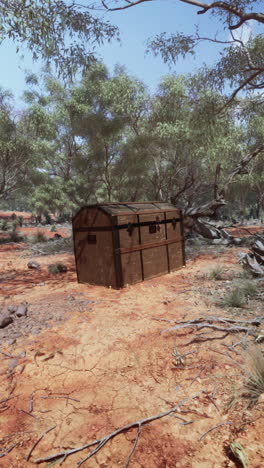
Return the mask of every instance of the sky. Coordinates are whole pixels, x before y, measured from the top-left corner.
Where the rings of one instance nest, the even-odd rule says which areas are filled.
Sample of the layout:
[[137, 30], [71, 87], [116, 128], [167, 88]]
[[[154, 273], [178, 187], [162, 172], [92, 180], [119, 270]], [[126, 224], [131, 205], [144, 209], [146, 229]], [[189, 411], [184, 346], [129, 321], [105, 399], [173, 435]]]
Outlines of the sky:
[[[146, 53], [146, 46], [148, 38], [152, 37], [161, 32], [171, 33], [176, 32], [183, 32], [187, 34], [195, 33], [195, 24], [199, 27], [201, 36], [214, 37], [217, 32], [222, 39], [228, 39], [229, 31], [223, 31], [221, 23], [208, 14], [198, 15], [196, 7], [171, 0], [158, 0], [158, 1], [145, 3], [132, 8], [121, 11], [103, 13], [104, 18], [119, 27], [121, 36], [121, 45], [114, 41], [98, 48], [98, 55], [112, 72], [116, 64], [124, 65], [128, 73], [142, 80], [148, 87], [150, 92], [154, 93], [162, 77], [169, 73], [180, 73], [194, 72], [205, 62], [210, 65], [216, 61], [218, 52], [222, 47], [207, 42], [199, 47], [196, 58], [180, 59], [175, 66], [170, 67], [163, 63], [162, 59]], [[0, 86], [13, 92], [17, 104], [22, 106], [22, 95], [25, 88], [25, 70], [41, 73], [41, 62], [33, 63], [30, 54], [25, 51], [23, 61], [16, 52], [16, 47], [10, 40], [5, 40], [0, 46], [0, 61], [1, 65], [0, 78]]]

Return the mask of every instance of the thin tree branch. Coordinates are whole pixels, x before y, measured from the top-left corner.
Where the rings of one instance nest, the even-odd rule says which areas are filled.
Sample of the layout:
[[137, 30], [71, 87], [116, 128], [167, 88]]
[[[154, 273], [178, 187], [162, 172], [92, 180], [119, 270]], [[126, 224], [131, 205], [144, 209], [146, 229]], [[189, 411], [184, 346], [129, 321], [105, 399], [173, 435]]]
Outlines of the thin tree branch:
[[73, 454], [77, 453], [87, 448], [97, 445], [97, 447], [93, 451], [89, 453], [87, 457], [79, 461], [77, 465], [78, 467], [98, 452], [107, 442], [115, 437], [121, 433], [126, 432], [130, 429], [136, 427], [140, 427], [153, 421], [167, 416], [176, 411], [187, 402], [192, 400], [198, 397], [203, 392], [199, 392], [181, 401], [175, 406], [169, 410], [159, 414], [128, 424], [101, 438], [79, 447], [54, 454], [46, 457], [35, 459], [34, 462], [38, 464], [44, 462], [51, 461], [63, 457], [63, 461], [69, 456]]
[[51, 427], [46, 430], [33, 445], [28, 454], [26, 459], [28, 462], [30, 458], [32, 453], [35, 448], [43, 438], [46, 434], [57, 427], [57, 425], [55, 425]]

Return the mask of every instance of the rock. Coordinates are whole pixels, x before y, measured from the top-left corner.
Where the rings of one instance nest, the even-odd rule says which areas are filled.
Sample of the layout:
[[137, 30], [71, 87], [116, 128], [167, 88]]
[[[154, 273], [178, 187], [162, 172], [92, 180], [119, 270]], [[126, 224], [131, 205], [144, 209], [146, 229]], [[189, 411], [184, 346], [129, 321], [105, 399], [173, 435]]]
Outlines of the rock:
[[18, 366], [19, 362], [17, 358], [14, 358], [10, 360], [9, 363], [9, 369], [13, 369]]
[[10, 315], [6, 313], [2, 313], [1, 315], [0, 313], [0, 328], [4, 328], [6, 327], [13, 322], [13, 319]]
[[18, 307], [14, 305], [9, 305], [11, 306], [8, 306], [7, 310], [12, 314], [16, 312], [18, 308]]
[[40, 283], [39, 282], [39, 286], [45, 286], [47, 284], [44, 282]]
[[17, 308], [16, 315], [18, 317], [20, 317], [27, 316], [27, 312], [28, 310], [26, 305], [22, 304]]
[[29, 261], [27, 265], [29, 269], [40, 269], [40, 264], [38, 262], [34, 261]]
[[16, 343], [16, 339], [13, 339], [9, 340], [7, 344], [10, 345], [10, 346], [15, 344]]

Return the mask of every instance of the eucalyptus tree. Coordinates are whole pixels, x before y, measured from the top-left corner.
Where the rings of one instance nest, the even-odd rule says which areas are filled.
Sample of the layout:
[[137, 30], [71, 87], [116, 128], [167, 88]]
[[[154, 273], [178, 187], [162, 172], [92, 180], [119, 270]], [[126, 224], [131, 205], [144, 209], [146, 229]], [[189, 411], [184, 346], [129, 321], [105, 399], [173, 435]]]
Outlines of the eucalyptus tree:
[[[174, 4], [186, 4], [186, 17], [188, 13], [188, 6], [196, 7], [198, 15], [209, 14], [217, 18], [223, 29], [227, 31], [225, 35], [217, 33], [211, 37], [195, 28], [192, 35], [177, 31], [171, 34], [161, 33], [150, 39], [148, 43], [148, 50], [161, 55], [166, 63], [175, 63], [180, 56], [185, 57], [189, 54], [195, 55], [196, 47], [202, 42], [208, 41], [223, 45], [223, 49], [218, 62], [212, 69], [204, 70], [209, 78], [217, 81], [217, 85], [223, 89], [227, 79], [233, 90], [227, 102], [232, 101], [241, 90], [253, 90], [260, 91], [264, 89], [264, 61], [263, 48], [264, 42], [263, 35], [264, 13], [259, 10], [264, 6], [262, 0], [237, 0], [206, 2], [198, 0], [175, 0]], [[145, 0], [125, 1], [121, 0], [117, 6], [112, 7], [110, 2], [102, 0], [104, 7], [108, 11], [124, 10], [138, 6], [143, 3], [148, 3], [149, 9], [153, 0]], [[243, 25], [248, 25], [249, 21], [260, 27], [253, 36], [244, 41], [237, 33]]]
[[109, 41], [114, 38], [118, 38], [118, 32], [117, 28], [99, 17], [98, 12], [94, 11], [92, 6], [79, 2], [63, 0], [1, 0], [0, 5], [0, 42], [9, 37], [17, 46], [17, 51], [27, 48], [31, 53], [34, 60], [41, 59], [48, 65], [54, 64], [60, 75], [66, 78], [75, 75], [78, 70], [84, 70], [96, 61], [95, 47], [105, 41]]
[[16, 112], [14, 108], [11, 95], [3, 90], [0, 90], [0, 200], [6, 200], [15, 194], [23, 185], [27, 183], [32, 166], [34, 164], [33, 157], [33, 148], [27, 132], [26, 124], [23, 113]]
[[94, 167], [97, 173], [97, 178], [99, 186], [96, 196], [98, 200], [106, 200], [111, 201], [123, 199], [136, 199], [142, 195], [142, 171], [145, 164], [141, 152], [141, 147], [136, 143], [140, 137], [142, 121], [147, 114], [148, 98], [145, 87], [139, 80], [129, 77], [122, 68], [117, 67], [112, 77], [104, 65], [98, 64], [89, 70], [79, 86], [73, 90], [73, 98], [72, 114], [75, 121], [75, 132], [87, 142]]

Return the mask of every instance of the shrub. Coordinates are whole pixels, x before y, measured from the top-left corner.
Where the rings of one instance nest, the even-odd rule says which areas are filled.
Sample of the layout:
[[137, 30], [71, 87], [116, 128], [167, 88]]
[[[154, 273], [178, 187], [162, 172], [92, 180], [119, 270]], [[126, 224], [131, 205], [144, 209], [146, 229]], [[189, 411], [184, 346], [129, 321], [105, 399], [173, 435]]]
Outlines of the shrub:
[[222, 280], [225, 272], [225, 270], [222, 266], [218, 265], [213, 268], [213, 269], [209, 271], [208, 276], [209, 279], [216, 280]]
[[250, 375], [246, 381], [244, 385], [244, 390], [242, 394], [243, 398], [245, 398], [248, 402], [248, 406], [252, 406], [257, 403], [258, 399], [259, 399], [260, 395], [264, 394], [264, 358], [260, 350], [256, 348], [251, 354], [250, 361]]
[[245, 304], [246, 300], [244, 291], [240, 288], [235, 288], [225, 294], [224, 298], [217, 302], [217, 305], [224, 308], [226, 307], [233, 308], [243, 308]]
[[21, 242], [23, 241], [23, 237], [15, 230], [14, 230], [9, 233], [9, 242]]
[[45, 213], [44, 215], [45, 219], [45, 224], [52, 224], [52, 219], [49, 213]]
[[0, 229], [3, 231], [7, 231], [8, 229], [8, 225], [7, 220], [1, 220], [0, 225]]
[[53, 274], [56, 274], [63, 273], [67, 272], [67, 268], [64, 264], [59, 262], [59, 263], [54, 264], [50, 264], [48, 267], [48, 271]]
[[32, 237], [32, 241], [33, 243], [37, 243], [46, 242], [48, 239], [45, 234], [44, 231], [38, 230], [36, 234]]
[[16, 220], [14, 220], [12, 224], [12, 230], [13, 232], [17, 230], [18, 225], [18, 221]]
[[50, 228], [50, 232], [56, 232], [57, 230], [57, 226], [56, 225], [52, 225], [51, 230]]
[[12, 213], [11, 218], [13, 221], [17, 219], [17, 217], [16, 213]]
[[257, 291], [257, 284], [252, 281], [247, 281], [243, 286], [243, 291], [246, 297], [249, 296], [251, 297], [256, 295]]
[[18, 223], [21, 228], [23, 226], [24, 218], [23, 216], [19, 216], [18, 219]]

